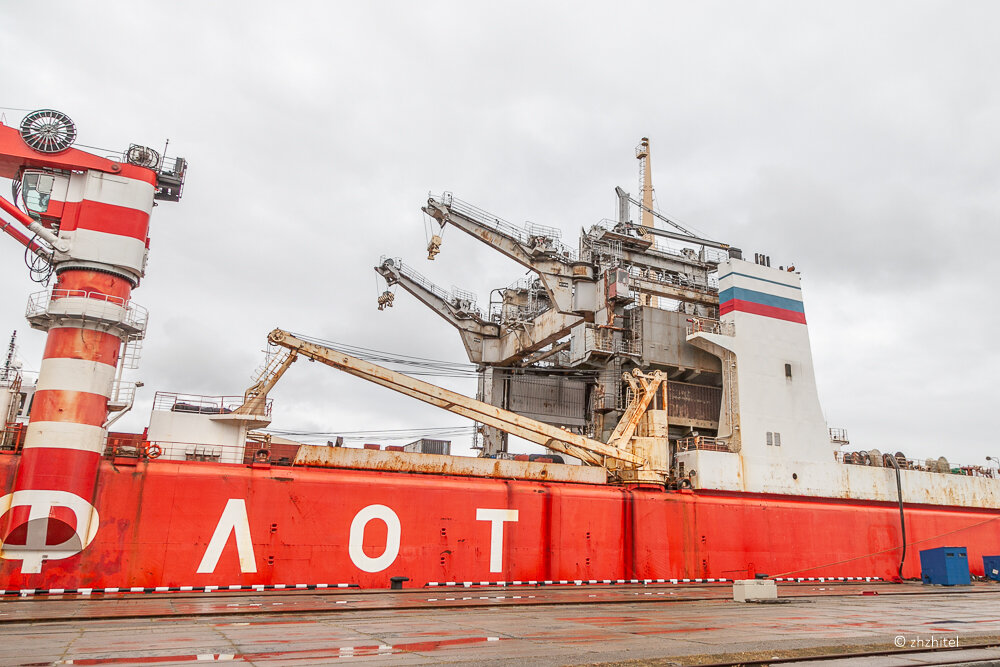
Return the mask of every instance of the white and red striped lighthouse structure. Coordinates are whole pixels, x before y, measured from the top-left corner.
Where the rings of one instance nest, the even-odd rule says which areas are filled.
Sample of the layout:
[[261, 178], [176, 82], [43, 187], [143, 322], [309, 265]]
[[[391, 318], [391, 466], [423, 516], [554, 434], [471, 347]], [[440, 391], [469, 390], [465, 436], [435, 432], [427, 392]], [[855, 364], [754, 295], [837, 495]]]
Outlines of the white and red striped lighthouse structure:
[[33, 240], [4, 220], [0, 227], [48, 265], [56, 278], [53, 289], [31, 296], [26, 314], [31, 326], [48, 332], [33, 405], [12, 493], [0, 498], [0, 512], [4, 512], [2, 557], [20, 559], [22, 574], [40, 573], [44, 561], [71, 557], [85, 548], [100, 527], [94, 500], [98, 489], [99, 464], [107, 443], [107, 425], [111, 398], [118, 395], [120, 357], [130, 342], [143, 338], [146, 322], [145, 310], [131, 302], [131, 293], [143, 276], [148, 249], [149, 219], [155, 199], [179, 200], [185, 165], [180, 159], [166, 172], [157, 153], [134, 145], [121, 161], [100, 157], [69, 147], [76, 132], [70, 120], [61, 113], [47, 110], [28, 115], [19, 129], [0, 126], [0, 175], [20, 184], [23, 209], [0, 197], [0, 208], [37, 235]]

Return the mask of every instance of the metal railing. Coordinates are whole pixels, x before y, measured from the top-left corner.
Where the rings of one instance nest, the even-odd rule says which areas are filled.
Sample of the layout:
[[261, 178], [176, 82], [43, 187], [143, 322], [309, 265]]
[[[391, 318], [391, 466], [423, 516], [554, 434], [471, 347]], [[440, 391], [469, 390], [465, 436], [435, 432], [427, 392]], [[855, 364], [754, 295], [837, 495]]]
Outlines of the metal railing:
[[621, 336], [616, 339], [615, 335], [616, 331], [612, 329], [602, 329], [592, 325], [587, 325], [585, 332], [585, 350], [610, 354], [618, 354], [637, 355], [641, 354], [641, 337], [635, 335], [631, 332], [621, 332]]
[[[698, 247], [697, 254], [697, 260], [704, 263], [713, 264], [720, 264], [730, 259], [728, 250], [706, 246], [702, 246], [694, 239], [688, 241], [678, 239], [677, 243], [687, 243]], [[599, 227], [617, 233], [627, 233], [627, 229], [622, 229], [622, 223], [608, 218], [604, 218], [597, 221], [592, 227]], [[677, 249], [663, 243], [654, 242], [653, 249], [660, 253], [680, 257], [690, 258], [689, 254], [684, 254], [683, 249]]]
[[[86, 299], [81, 308], [68, 309], [62, 314], [96, 318], [105, 321], [119, 322], [140, 331], [145, 330], [148, 322], [148, 312], [145, 308], [123, 298], [94, 291], [54, 289], [50, 292], [46, 291], [34, 293], [29, 298], [25, 316], [30, 319], [50, 314], [54, 303], [64, 299]], [[88, 309], [89, 302], [97, 302], [112, 305], [121, 309], [121, 313], [117, 317], [109, 318], [112, 313], [105, 309], [98, 313]]]
[[142, 434], [120, 434], [116, 435], [108, 435], [104, 453], [105, 457], [130, 457], [134, 458], [147, 457], [149, 452], [147, 448], [149, 443], [145, 439]]
[[482, 316], [477, 304], [478, 297], [475, 293], [452, 286], [450, 293], [435, 284], [420, 273], [404, 263], [398, 258], [390, 258], [386, 256], [381, 256], [379, 262], [382, 267], [387, 260], [391, 260], [393, 266], [400, 274], [429, 292], [439, 299], [467, 312]]
[[950, 463], [942, 459], [919, 459], [895, 455], [890, 453], [878, 454], [873, 459], [872, 452], [856, 451], [858, 452], [835, 452], [835, 459], [842, 464], [892, 468], [892, 464], [886, 458], [895, 457], [901, 469], [944, 474], [951, 474], [990, 478], [998, 478], [998, 469], [986, 466]]
[[141, 435], [126, 435], [117, 437], [109, 437], [105, 453], [107, 457], [146, 459], [160, 459], [168, 461], [189, 461], [222, 463], [234, 465], [245, 465], [259, 459], [257, 455], [260, 450], [265, 450], [269, 454], [264, 460], [276, 465], [293, 465], [299, 444], [267, 444], [251, 441], [241, 444], [211, 444], [158, 440], [145, 441]]
[[109, 398], [109, 402], [120, 404], [126, 404], [131, 405], [134, 401], [137, 390], [137, 385], [133, 382], [118, 381], [116, 380], [112, 388], [111, 396]]
[[[244, 396], [211, 396], [183, 394], [168, 392], [157, 392], [154, 397], [153, 410], [200, 414], [230, 414], [236, 411], [245, 401]], [[269, 398], [265, 404], [264, 416], [270, 416], [273, 400]]]
[[23, 447], [27, 428], [27, 423], [12, 422], [8, 422], [0, 425], [0, 450], [9, 453], [19, 453]]
[[718, 285], [717, 280], [713, 283], [711, 278], [706, 277], [707, 282], [703, 283], [691, 279], [686, 276], [647, 268], [641, 268], [633, 265], [628, 267], [629, 275], [636, 279], [689, 290], [712, 293], [718, 293]]
[[706, 263], [719, 264], [723, 263], [729, 259], [729, 251], [710, 247], [703, 247], [703, 259]]
[[445, 193], [436, 199], [447, 206], [452, 210], [498, 233], [511, 238], [524, 245], [531, 247], [538, 247], [553, 252], [570, 261], [575, 261], [577, 257], [577, 252], [561, 242], [561, 231], [553, 227], [529, 223], [524, 226], [517, 226], [483, 209], [454, 197], [451, 193]]
[[678, 452], [697, 450], [710, 451], [730, 452], [731, 451], [726, 441], [714, 437], [704, 436], [694, 436], [677, 440], [677, 446]]
[[849, 444], [849, 439], [847, 430], [842, 428], [834, 428], [829, 428], [830, 441], [834, 443], [843, 444]]
[[695, 333], [700, 332], [730, 336], [735, 336], [735, 326], [734, 322], [728, 321], [723, 321], [700, 318], [692, 318], [688, 323], [686, 330], [688, 335]]

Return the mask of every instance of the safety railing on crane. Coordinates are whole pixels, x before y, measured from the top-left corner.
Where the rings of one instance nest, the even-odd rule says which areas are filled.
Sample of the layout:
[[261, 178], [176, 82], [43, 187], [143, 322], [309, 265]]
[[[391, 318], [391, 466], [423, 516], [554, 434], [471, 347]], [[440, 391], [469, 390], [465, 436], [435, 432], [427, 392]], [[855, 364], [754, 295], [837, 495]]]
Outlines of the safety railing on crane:
[[546, 250], [550, 250], [568, 261], [576, 261], [578, 252], [561, 242], [561, 231], [557, 228], [528, 222], [525, 226], [517, 226], [491, 213], [474, 205], [454, 197], [451, 193], [444, 193], [438, 200], [449, 206], [450, 209], [478, 223], [499, 233], [512, 238], [524, 245], [532, 247], [541, 247]]
[[410, 281], [418, 285], [443, 301], [451, 304], [467, 312], [482, 316], [477, 304], [478, 296], [473, 292], [452, 286], [450, 292], [446, 291], [409, 266], [403, 263], [400, 258], [392, 258], [385, 256], [381, 256], [379, 262], [380, 266], [384, 266], [387, 260], [391, 261], [392, 265], [399, 273]]
[[[699, 245], [697, 240], [692, 239], [689, 244], [697, 246], [696, 254], [693, 258], [700, 262], [710, 264], [721, 264], [730, 258], [727, 250]], [[678, 257], [692, 258], [691, 254], [684, 252], [685, 248], [676, 248], [666, 243], [662, 238], [654, 245], [657, 252]], [[625, 231], [621, 222], [605, 218], [597, 221], [591, 229], [595, 227], [618, 233]], [[680, 243], [689, 243], [686, 241], [676, 241]]]

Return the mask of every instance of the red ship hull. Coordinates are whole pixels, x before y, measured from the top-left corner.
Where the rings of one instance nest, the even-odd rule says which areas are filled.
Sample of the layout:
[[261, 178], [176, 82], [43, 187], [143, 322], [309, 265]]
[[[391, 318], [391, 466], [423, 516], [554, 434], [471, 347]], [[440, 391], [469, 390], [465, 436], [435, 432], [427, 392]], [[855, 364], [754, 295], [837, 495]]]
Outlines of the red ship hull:
[[[447, 582], [468, 582], [712, 578], [744, 578], [758, 573], [791, 577], [896, 576], [901, 544], [898, 506], [888, 503], [697, 491], [664, 491], [581, 484], [553, 483], [354, 470], [289, 467], [258, 468], [210, 463], [152, 461], [124, 467], [102, 460], [94, 505], [100, 514], [100, 528], [91, 544], [74, 555], [49, 554], [39, 574], [23, 574], [16, 558], [0, 561], [0, 586], [6, 590], [153, 587], [347, 584], [375, 588], [389, 588], [391, 577], [408, 577], [407, 588]], [[1000, 554], [1000, 512], [996, 509], [906, 506], [907, 554], [903, 577], [920, 577], [918, 549], [957, 544], [967, 546], [971, 573], [983, 575], [982, 555]], [[10, 490], [19, 456], [0, 456], [0, 480]], [[56, 513], [50, 517], [48, 543], [61, 543]]]

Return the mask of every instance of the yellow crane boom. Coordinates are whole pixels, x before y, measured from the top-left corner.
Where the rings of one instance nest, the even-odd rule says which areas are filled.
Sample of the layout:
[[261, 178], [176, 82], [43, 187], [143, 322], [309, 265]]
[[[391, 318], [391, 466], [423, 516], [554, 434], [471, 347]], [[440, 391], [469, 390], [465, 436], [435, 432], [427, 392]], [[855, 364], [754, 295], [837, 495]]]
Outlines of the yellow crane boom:
[[607, 458], [625, 463], [625, 467], [641, 467], [646, 463], [644, 459], [620, 448], [546, 424], [388, 369], [321, 345], [304, 341], [281, 329], [275, 329], [268, 336], [270, 342], [286, 348], [290, 351], [341, 370], [350, 374], [509, 433], [553, 450], [573, 456], [593, 465], [604, 465]]

